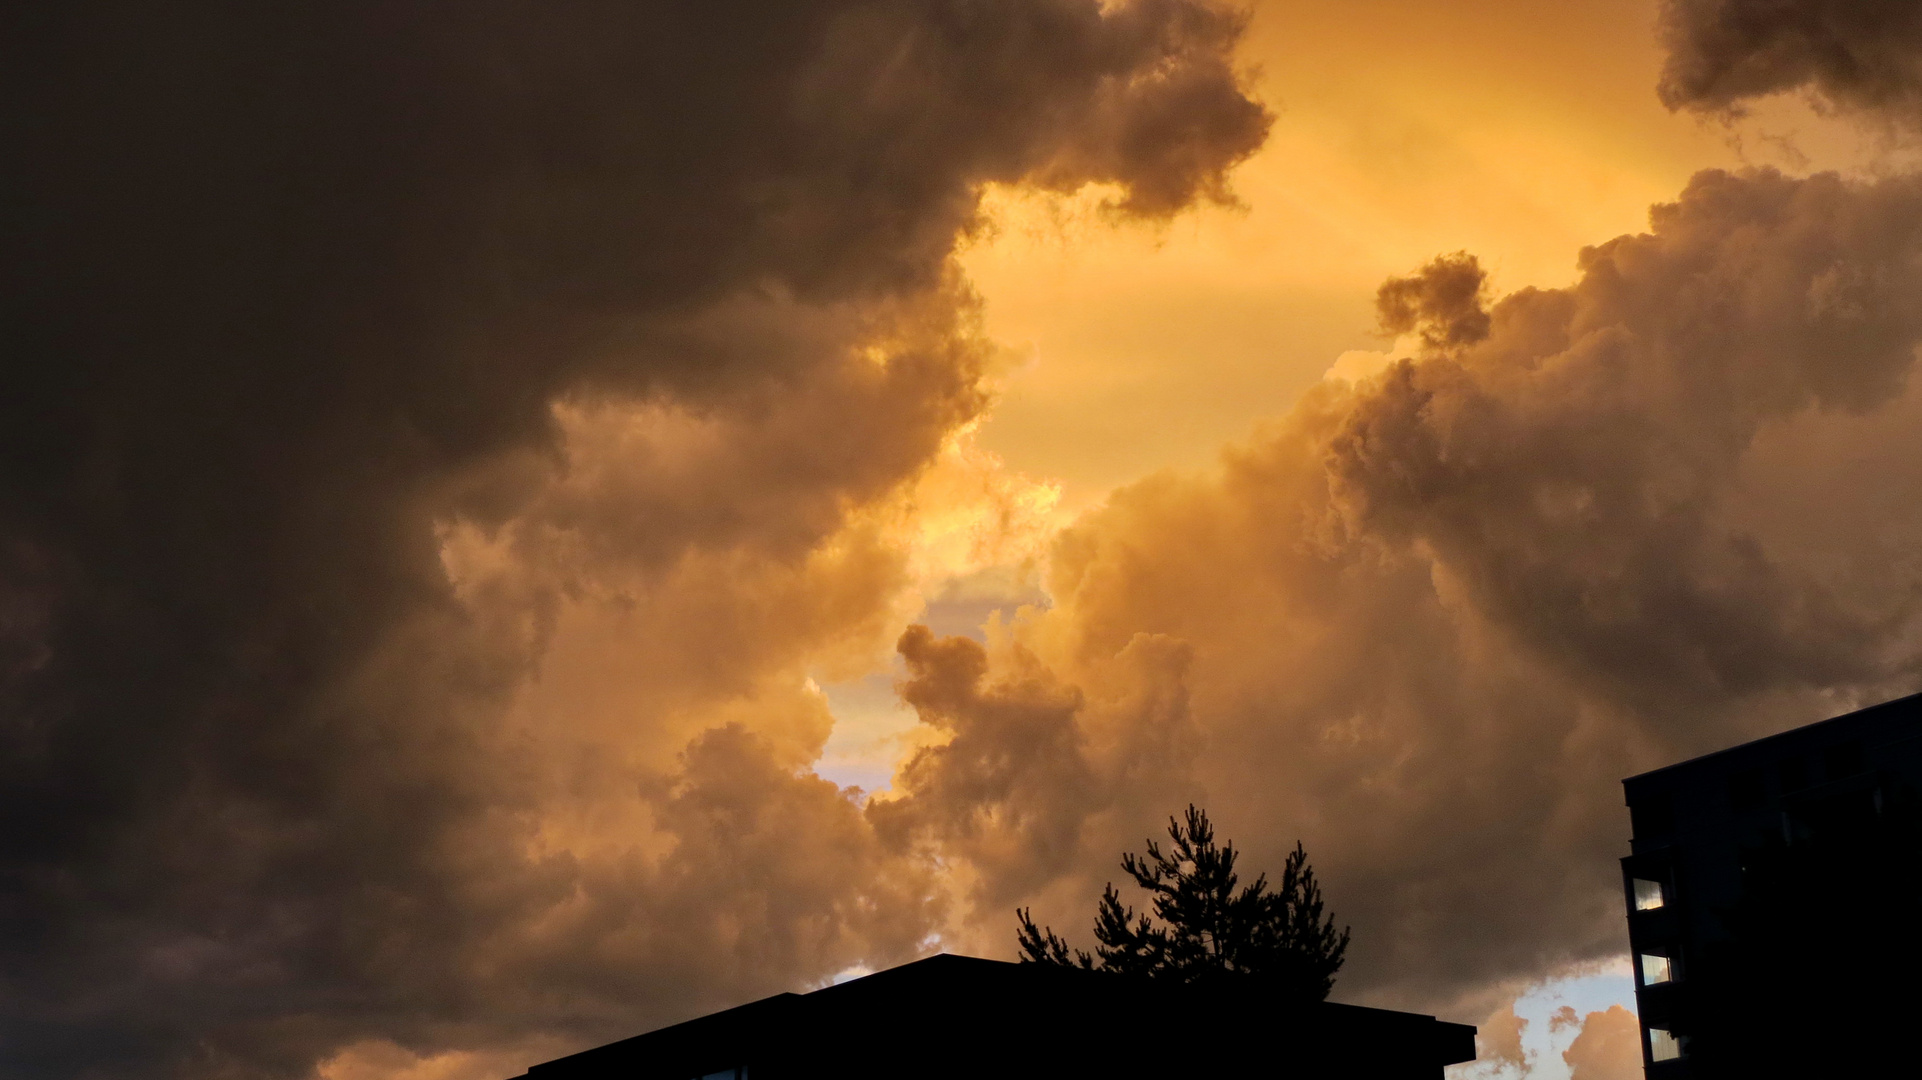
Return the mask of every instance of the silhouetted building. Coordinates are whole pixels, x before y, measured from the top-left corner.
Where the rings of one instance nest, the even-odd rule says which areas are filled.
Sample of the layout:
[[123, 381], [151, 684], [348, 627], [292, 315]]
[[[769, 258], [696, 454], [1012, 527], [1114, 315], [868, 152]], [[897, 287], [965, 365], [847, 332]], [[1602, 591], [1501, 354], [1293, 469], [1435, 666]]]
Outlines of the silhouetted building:
[[1146, 983], [1101, 973], [941, 955], [801, 995], [782, 994], [533, 1067], [519, 1080], [787, 1080], [795, 1077], [1034, 1078], [1222, 1076], [1436, 1080], [1448, 1064], [1474, 1059], [1474, 1028], [1420, 1015], [1329, 1003], [1280, 1004], [1249, 982], [1206, 987]]
[[1913, 1060], [1912, 1031], [1922, 948], [1922, 831], [1918, 827], [1916, 792], [1922, 785], [1922, 696], [1917, 694], [1624, 780], [1632, 824], [1632, 854], [1621, 861], [1646, 1066], [1649, 1080], [1872, 1075], [1878, 1058], [1896, 1053]]

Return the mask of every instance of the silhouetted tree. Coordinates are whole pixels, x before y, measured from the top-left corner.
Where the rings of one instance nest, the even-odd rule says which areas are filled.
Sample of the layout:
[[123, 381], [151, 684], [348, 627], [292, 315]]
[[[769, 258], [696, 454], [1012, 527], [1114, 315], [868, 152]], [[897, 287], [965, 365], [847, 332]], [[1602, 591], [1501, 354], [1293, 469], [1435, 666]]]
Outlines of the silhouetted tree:
[[1097, 910], [1095, 954], [1072, 949], [1049, 928], [1038, 928], [1027, 909], [1017, 909], [1022, 961], [1186, 982], [1238, 977], [1260, 979], [1284, 995], [1319, 1001], [1328, 995], [1349, 943], [1348, 929], [1335, 930], [1332, 916], [1326, 916], [1320, 889], [1301, 844], [1287, 857], [1277, 887], [1270, 890], [1265, 873], [1238, 891], [1237, 854], [1231, 844], [1217, 845], [1208, 815], [1191, 805], [1183, 822], [1170, 818], [1168, 851], [1150, 838], [1145, 857], [1125, 853], [1121, 865], [1140, 887], [1152, 893], [1153, 918], [1123, 905], [1112, 882], [1107, 887]]

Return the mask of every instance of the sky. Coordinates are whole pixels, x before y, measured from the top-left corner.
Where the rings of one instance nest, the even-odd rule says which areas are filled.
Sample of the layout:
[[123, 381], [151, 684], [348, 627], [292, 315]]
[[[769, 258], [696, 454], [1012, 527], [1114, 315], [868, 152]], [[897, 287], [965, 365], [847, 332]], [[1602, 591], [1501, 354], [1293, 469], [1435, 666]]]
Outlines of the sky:
[[1260, 420], [1281, 413], [1346, 350], [1382, 350], [1373, 308], [1375, 286], [1442, 253], [1466, 249], [1481, 258], [1499, 291], [1572, 283], [1581, 247], [1646, 228], [1649, 206], [1672, 199], [1699, 168], [1768, 165], [1799, 170], [1872, 168], [1895, 155], [1793, 98], [1760, 101], [1747, 121], [1733, 126], [1665, 108], [1654, 92], [1665, 55], [1655, 36], [1656, 5], [1642, 2], [1416, 4], [1372, 1], [1339, 6], [1277, 2], [1257, 5], [1241, 55], [1260, 68], [1252, 87], [1278, 114], [1264, 149], [1233, 173], [1242, 208], [1204, 208], [1162, 228], [1104, 228], [1101, 223], [1056, 224], [1045, 207], [1008, 196], [999, 233], [963, 253], [962, 263], [987, 301], [987, 326], [997, 339], [1023, 350], [1030, 364], [1009, 381], [979, 441], [1017, 469], [1063, 483], [1069, 506], [1083, 506], [1123, 483], [1162, 468], [1198, 468]]
[[470, 1080], [782, 990], [801, 990], [943, 949], [1011, 959], [1017, 906], [1078, 939], [1119, 859], [1192, 801], [1260, 869], [1303, 842], [1353, 943], [1333, 996], [1480, 1025], [1484, 1060], [1462, 1076], [1617, 1080], [1636, 1068], [1616, 860], [1627, 848], [1622, 776], [1922, 688], [1922, 393], [1911, 378], [1922, 336], [1922, 18], [1906, 0], [1387, 3], [1023, 0], [283, 4], [133, 1], [18, 14], [2, 35], [10, 389], [0, 402], [0, 1053], [10, 1077]]

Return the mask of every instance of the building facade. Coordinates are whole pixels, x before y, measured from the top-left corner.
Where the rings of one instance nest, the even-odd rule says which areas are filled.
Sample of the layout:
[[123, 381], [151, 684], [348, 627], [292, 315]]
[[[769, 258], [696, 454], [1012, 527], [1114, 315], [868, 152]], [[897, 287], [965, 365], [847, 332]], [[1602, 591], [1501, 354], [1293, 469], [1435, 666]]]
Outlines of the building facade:
[[1912, 1027], [1919, 972], [1904, 967], [1922, 960], [1917, 791], [1922, 788], [1922, 694], [1858, 711], [1624, 780], [1632, 827], [1631, 854], [1620, 862], [1648, 1080], [1688, 1080], [1728, 1076], [1847, 1075], [1891, 1050], [1913, 1056], [1897, 1039]]

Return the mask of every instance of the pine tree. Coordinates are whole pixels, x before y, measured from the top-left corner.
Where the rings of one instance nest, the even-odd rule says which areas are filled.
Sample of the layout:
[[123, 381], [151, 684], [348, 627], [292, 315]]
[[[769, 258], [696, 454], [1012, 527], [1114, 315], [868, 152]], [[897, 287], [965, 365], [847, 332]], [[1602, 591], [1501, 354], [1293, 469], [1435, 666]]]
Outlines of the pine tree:
[[1183, 822], [1170, 818], [1168, 850], [1150, 838], [1145, 857], [1124, 853], [1121, 866], [1152, 898], [1153, 918], [1123, 905], [1114, 884], [1108, 884], [1096, 913], [1094, 954], [1072, 949], [1049, 928], [1038, 928], [1025, 908], [1017, 910], [1022, 961], [1076, 967], [1121, 975], [1191, 982], [1233, 978], [1258, 979], [1285, 996], [1317, 1001], [1328, 995], [1349, 943], [1349, 930], [1335, 930], [1332, 916], [1326, 915], [1319, 885], [1300, 842], [1286, 859], [1278, 886], [1270, 891], [1265, 873], [1238, 890], [1237, 853], [1231, 844], [1217, 845], [1208, 815], [1191, 805]]

